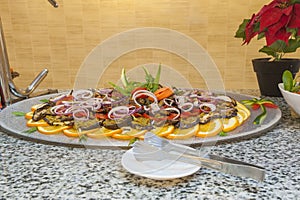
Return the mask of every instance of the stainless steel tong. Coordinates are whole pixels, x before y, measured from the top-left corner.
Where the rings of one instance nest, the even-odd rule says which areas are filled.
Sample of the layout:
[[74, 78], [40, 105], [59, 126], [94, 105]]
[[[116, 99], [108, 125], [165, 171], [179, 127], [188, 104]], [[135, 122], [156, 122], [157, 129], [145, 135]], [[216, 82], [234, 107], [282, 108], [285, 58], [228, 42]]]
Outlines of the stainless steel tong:
[[265, 171], [263, 167], [258, 166], [236, 160], [209, 154], [205, 157], [201, 156], [201, 152], [197, 150], [190, 147], [178, 144], [175, 144], [169, 141], [159, 137], [149, 132], [146, 133], [144, 142], [140, 141], [135, 142], [133, 148], [133, 152], [135, 157], [138, 161], [157, 160], [172, 160], [179, 161], [208, 168], [236, 176], [241, 177], [248, 177], [259, 181], [263, 181], [265, 176]]

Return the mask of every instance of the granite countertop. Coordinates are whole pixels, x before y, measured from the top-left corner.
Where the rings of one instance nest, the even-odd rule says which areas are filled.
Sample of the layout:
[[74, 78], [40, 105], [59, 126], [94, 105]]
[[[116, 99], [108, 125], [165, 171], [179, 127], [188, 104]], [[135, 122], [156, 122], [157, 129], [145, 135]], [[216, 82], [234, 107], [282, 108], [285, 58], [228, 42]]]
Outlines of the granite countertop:
[[172, 180], [161, 181], [149, 179], [131, 174], [124, 169], [121, 164], [121, 158], [125, 150], [115, 150], [76, 148], [47, 145], [24, 140], [12, 136], [4, 132], [0, 132], [0, 199], [197, 199], [290, 199], [300, 199], [300, 178], [299, 174], [300, 168], [300, 119], [292, 118], [288, 107], [282, 98], [270, 98], [278, 104], [283, 113], [280, 123], [273, 129], [258, 137], [232, 142], [223, 143], [213, 147], [212, 153], [263, 166], [266, 170], [266, 177], [264, 182], [257, 182], [251, 179], [235, 177], [203, 168], [194, 174], [186, 177]]

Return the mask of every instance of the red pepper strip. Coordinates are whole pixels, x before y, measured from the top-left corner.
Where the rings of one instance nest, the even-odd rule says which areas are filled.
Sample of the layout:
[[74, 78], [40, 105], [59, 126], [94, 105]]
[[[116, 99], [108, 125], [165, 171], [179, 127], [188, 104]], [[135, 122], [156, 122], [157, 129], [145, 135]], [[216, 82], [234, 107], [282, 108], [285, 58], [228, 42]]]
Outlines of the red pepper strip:
[[260, 107], [260, 105], [256, 103], [251, 106], [253, 110], [258, 110]]
[[270, 108], [278, 108], [278, 106], [272, 103], [263, 103], [264, 106]]
[[97, 113], [95, 115], [96, 118], [101, 119], [108, 119], [108, 115], [107, 114]]
[[148, 118], [155, 121], [164, 121], [168, 119], [168, 117], [164, 117], [158, 118], [153, 117], [145, 113], [142, 115], [144, 118]]

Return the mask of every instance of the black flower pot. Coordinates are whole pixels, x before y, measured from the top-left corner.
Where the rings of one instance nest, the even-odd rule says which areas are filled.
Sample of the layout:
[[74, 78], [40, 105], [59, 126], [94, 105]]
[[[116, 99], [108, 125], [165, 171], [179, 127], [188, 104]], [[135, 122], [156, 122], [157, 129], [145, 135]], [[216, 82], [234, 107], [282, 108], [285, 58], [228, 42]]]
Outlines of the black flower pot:
[[279, 61], [270, 61], [269, 62], [270, 58], [260, 58], [256, 59], [253, 59], [252, 62], [254, 70], [256, 73], [257, 78], [261, 95], [266, 96], [280, 97], [282, 96], [280, 91], [277, 84], [282, 82], [282, 75], [285, 70], [290, 70], [294, 76], [299, 71], [300, 65], [300, 59], [282, 59]]

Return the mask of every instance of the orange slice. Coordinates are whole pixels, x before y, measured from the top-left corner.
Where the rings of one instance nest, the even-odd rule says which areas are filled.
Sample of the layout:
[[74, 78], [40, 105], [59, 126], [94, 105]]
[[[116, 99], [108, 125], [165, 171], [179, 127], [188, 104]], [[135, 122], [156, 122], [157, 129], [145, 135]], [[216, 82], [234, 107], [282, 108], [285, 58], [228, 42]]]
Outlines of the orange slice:
[[80, 130], [73, 128], [69, 128], [71, 129], [65, 129], [63, 130], [63, 134], [69, 137], [80, 137], [81, 135], [85, 135], [85, 134], [93, 132], [98, 130], [99, 129], [95, 129], [83, 131], [78, 131]]
[[32, 119], [33, 113], [33, 111], [29, 111], [31, 112], [27, 112], [25, 115], [25, 119]]
[[223, 125], [221, 120], [219, 119], [215, 119], [205, 124], [204, 124], [199, 125], [199, 130], [196, 134], [197, 137], [201, 137], [202, 138], [215, 136], [223, 130]]
[[29, 119], [26, 124], [28, 127], [41, 126], [46, 127], [44, 126], [49, 126], [49, 124], [45, 121], [43, 119], [38, 121], [34, 121], [31, 119]]
[[239, 126], [239, 122], [237, 117], [234, 117], [227, 119], [228, 118], [222, 119], [223, 126], [223, 130], [224, 132], [228, 132], [233, 130], [237, 127]]
[[88, 137], [96, 139], [100, 139], [102, 138], [111, 136], [115, 134], [120, 134], [122, 133], [122, 129], [117, 129], [113, 130], [105, 128], [106, 127], [100, 127], [102, 128], [95, 130], [97, 131], [93, 131], [85, 134], [88, 136]]
[[37, 105], [33, 105], [31, 108], [31, 112], [32, 110], [33, 112], [39, 108], [39, 107], [43, 105], [44, 104], [35, 104]]
[[196, 125], [190, 128], [186, 129], [180, 129], [178, 128], [176, 129], [171, 133], [165, 136], [166, 138], [171, 139], [187, 139], [193, 136], [198, 132], [199, 128], [199, 124]]
[[71, 128], [70, 126], [38, 126], [37, 129], [40, 133], [49, 135], [53, 134], [57, 134], [62, 132], [63, 130]]
[[151, 130], [151, 132], [157, 135], [162, 137], [172, 133], [174, 132], [175, 128], [173, 125], [167, 125], [169, 126], [156, 127], [155, 129]]
[[120, 133], [116, 133], [110, 136], [116, 139], [127, 140], [129, 140], [136, 137], [141, 137], [148, 131], [146, 130], [140, 130], [134, 129], [130, 127], [123, 127], [121, 130], [123, 131]]

